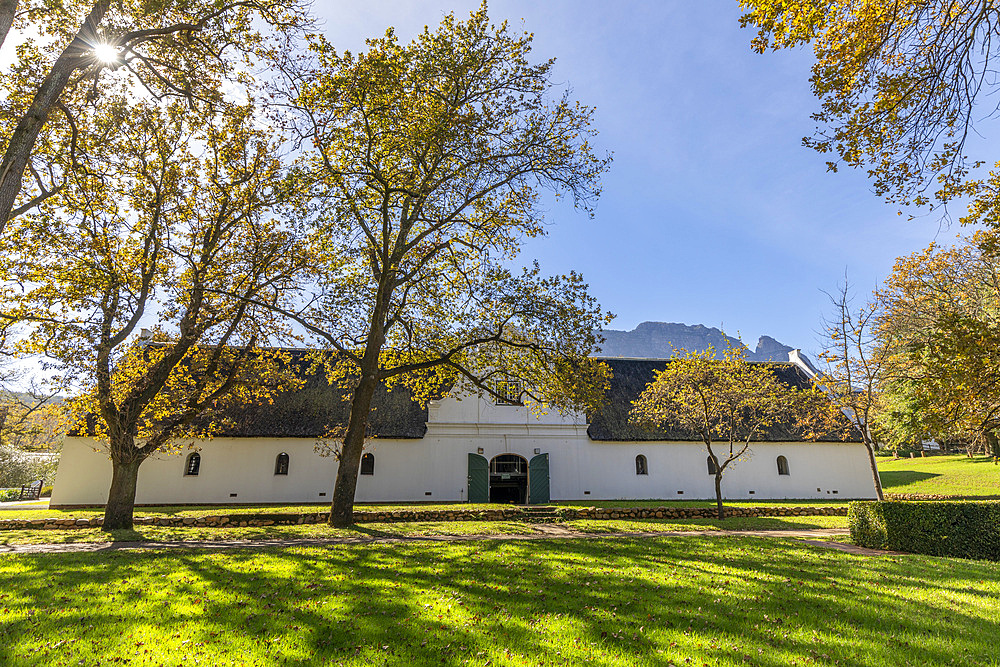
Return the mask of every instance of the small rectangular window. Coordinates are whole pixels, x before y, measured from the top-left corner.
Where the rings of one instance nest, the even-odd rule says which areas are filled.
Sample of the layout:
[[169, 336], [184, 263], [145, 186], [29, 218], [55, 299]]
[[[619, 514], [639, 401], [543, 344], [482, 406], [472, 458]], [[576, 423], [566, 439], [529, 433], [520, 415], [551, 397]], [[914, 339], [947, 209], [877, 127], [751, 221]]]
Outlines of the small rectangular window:
[[497, 398], [496, 405], [516, 405], [520, 403], [522, 391], [522, 382], [515, 380], [503, 380], [497, 382], [496, 387]]

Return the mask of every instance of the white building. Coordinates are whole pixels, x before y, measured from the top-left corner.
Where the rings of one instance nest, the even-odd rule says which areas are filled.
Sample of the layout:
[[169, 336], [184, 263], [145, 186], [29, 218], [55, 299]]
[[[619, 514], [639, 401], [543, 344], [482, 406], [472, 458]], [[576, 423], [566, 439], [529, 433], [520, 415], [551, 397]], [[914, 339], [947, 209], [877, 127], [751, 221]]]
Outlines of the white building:
[[[714, 499], [714, 478], [709, 472], [706, 448], [690, 433], [642, 431], [626, 421], [631, 404], [665, 360], [607, 359], [614, 373], [607, 407], [589, 421], [584, 415], [532, 415], [527, 408], [471, 397], [446, 397], [422, 409], [401, 389], [377, 394], [372, 423], [373, 438], [362, 462], [357, 493], [358, 502], [405, 501], [543, 502], [568, 500], [649, 499]], [[318, 439], [333, 425], [345, 421], [348, 406], [323, 379], [312, 378], [301, 390], [236, 415], [231, 431], [175, 455], [158, 455], [140, 467], [136, 504], [310, 503], [330, 500], [337, 469], [336, 457], [317, 454]], [[875, 494], [866, 451], [861, 442], [801, 440], [795, 433], [774, 429], [752, 445], [748, 456], [727, 468], [722, 485], [728, 499], [806, 499], [873, 498]], [[104, 504], [111, 477], [111, 463], [92, 438], [71, 435], [65, 442], [51, 501], [52, 507]], [[808, 372], [793, 353], [791, 364], [775, 364], [776, 373], [786, 382], [805, 384]]]

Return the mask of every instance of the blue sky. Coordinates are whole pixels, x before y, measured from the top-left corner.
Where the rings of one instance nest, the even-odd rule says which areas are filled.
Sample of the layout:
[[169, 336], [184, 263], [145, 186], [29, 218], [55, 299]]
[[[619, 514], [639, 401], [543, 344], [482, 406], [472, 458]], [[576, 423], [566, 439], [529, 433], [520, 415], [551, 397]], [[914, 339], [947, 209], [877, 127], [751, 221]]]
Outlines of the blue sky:
[[[936, 214], [912, 222], [873, 194], [862, 172], [827, 173], [824, 157], [801, 146], [801, 138], [813, 131], [809, 115], [819, 105], [808, 89], [810, 50], [759, 55], [749, 50], [750, 32], [739, 28], [736, 0], [699, 1], [491, 0], [490, 16], [535, 33], [535, 59], [557, 58], [554, 79], [572, 88], [578, 100], [597, 107], [598, 148], [614, 153], [614, 163], [604, 180], [604, 192], [592, 221], [569, 206], [553, 205], [548, 215], [550, 234], [527, 244], [524, 260], [538, 258], [547, 273], [581, 270], [603, 306], [618, 315], [611, 328], [628, 330], [646, 319], [721, 327], [752, 345], [764, 333], [815, 355], [819, 347], [818, 331], [829, 308], [821, 290], [835, 290], [846, 270], [861, 293], [867, 292], [890, 271], [896, 257], [956, 235], [958, 228], [940, 229]], [[407, 42], [425, 25], [435, 26], [448, 10], [464, 17], [479, 5], [476, 0], [386, 0], [364, 3], [331, 0], [315, 5], [327, 35], [339, 49], [363, 50], [363, 38], [381, 34], [389, 24]]]

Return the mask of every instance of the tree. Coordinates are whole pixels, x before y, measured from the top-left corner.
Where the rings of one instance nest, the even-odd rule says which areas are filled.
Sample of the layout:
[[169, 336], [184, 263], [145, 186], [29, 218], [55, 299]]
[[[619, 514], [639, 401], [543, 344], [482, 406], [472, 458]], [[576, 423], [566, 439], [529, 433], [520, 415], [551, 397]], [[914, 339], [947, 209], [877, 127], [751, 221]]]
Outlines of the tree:
[[352, 523], [354, 497], [373, 393], [380, 382], [405, 383], [426, 399], [437, 387], [502, 396], [500, 386], [517, 387], [518, 399], [559, 409], [584, 406], [603, 396], [604, 368], [588, 357], [595, 345], [595, 331], [606, 320], [577, 273], [545, 278], [536, 265], [521, 272], [510, 270], [524, 238], [544, 234], [539, 196], [543, 187], [571, 197], [587, 212], [599, 193], [598, 179], [611, 159], [595, 156], [589, 143], [592, 109], [573, 102], [567, 94], [550, 101], [552, 61], [530, 65], [531, 35], [514, 35], [505, 25], [491, 26], [484, 5], [465, 22], [448, 15], [436, 31], [427, 29], [408, 45], [400, 45], [391, 29], [360, 55], [340, 54], [319, 37], [312, 42], [313, 59], [289, 64], [290, 103], [299, 112], [299, 132], [313, 147], [310, 166], [319, 200], [319, 221], [311, 242], [312, 254], [321, 264], [308, 305], [288, 314], [335, 351], [354, 379], [350, 419], [342, 445], [330, 521], [335, 527]]
[[816, 383], [823, 388], [832, 403], [840, 409], [860, 435], [868, 453], [869, 463], [877, 498], [883, 501], [884, 495], [874, 452], [884, 440], [882, 427], [886, 420], [881, 419], [882, 397], [881, 390], [888, 371], [888, 348], [878, 342], [876, 322], [881, 313], [881, 300], [878, 293], [858, 309], [853, 308], [849, 282], [845, 281], [837, 294], [828, 295], [835, 311], [833, 317], [824, 323], [825, 333], [824, 349], [819, 358], [827, 363], [826, 370], [815, 378]]
[[925, 250], [899, 259], [883, 287], [884, 307], [879, 316], [877, 334], [891, 368], [882, 386], [889, 406], [887, 417], [904, 438], [921, 439], [928, 434], [958, 437], [991, 445], [1000, 424], [1000, 263], [996, 232], [980, 232], [953, 247], [930, 246]]
[[[0, 166], [0, 234], [10, 218], [29, 210], [66, 186], [66, 175], [48, 168], [54, 153], [72, 153], [80, 134], [76, 117], [86, 108], [101, 104], [99, 100], [108, 83], [127, 81], [137, 95], [142, 91], [152, 98], [178, 97], [193, 106], [219, 104], [223, 99], [223, 81], [246, 83], [254, 63], [249, 56], [259, 54], [265, 47], [258, 29], [262, 22], [286, 31], [301, 28], [307, 21], [303, 3], [272, 0], [193, 1], [99, 0], [21, 0], [0, 1], [0, 44], [12, 25], [26, 37], [17, 48], [17, 60], [4, 77], [5, 98], [0, 103], [0, 144], [4, 151]], [[232, 52], [243, 56], [245, 67], [241, 67]], [[22, 182], [27, 173], [32, 178], [26, 187]]]
[[725, 350], [721, 359], [716, 359], [716, 350], [710, 347], [703, 351], [693, 351], [672, 359], [663, 371], [659, 371], [634, 404], [629, 420], [651, 426], [673, 426], [699, 435], [707, 450], [714, 474], [718, 519], [725, 518], [722, 490], [724, 472], [747, 454], [753, 441], [775, 428], [798, 430], [803, 438], [818, 439], [838, 421], [824, 395], [814, 387], [801, 389], [786, 383], [776, 377], [771, 365], [746, 361], [744, 349], [731, 347]]
[[[1000, 16], [993, 0], [919, 0], [905, 3], [898, 0], [739, 0], [745, 12], [740, 23], [759, 29], [752, 46], [760, 53], [812, 43], [816, 59], [812, 69], [811, 88], [821, 102], [821, 110], [812, 116], [819, 123], [815, 135], [804, 139], [804, 143], [822, 153], [834, 153], [836, 158], [827, 164], [834, 171], [840, 163], [867, 169], [878, 194], [899, 205], [945, 203], [964, 196], [972, 199], [965, 221], [1000, 225], [1000, 169], [987, 176], [976, 176], [985, 161], [967, 156], [967, 139], [981, 128], [977, 121], [995, 116], [997, 85], [993, 66], [1000, 51]], [[976, 103], [983, 100], [993, 108], [977, 109]]]
[[[212, 410], [229, 402], [263, 399], [280, 385], [280, 361], [259, 346], [280, 329], [271, 312], [251, 304], [257, 298], [279, 299], [296, 286], [297, 258], [292, 230], [272, 217], [289, 201], [279, 152], [256, 125], [252, 105], [232, 109], [223, 117], [203, 113], [196, 118], [179, 104], [140, 103], [126, 90], [105, 105], [111, 112], [92, 114], [70, 170], [72, 181], [36, 213], [18, 218], [0, 241], [5, 271], [17, 281], [5, 285], [3, 320], [5, 336], [16, 336], [22, 353], [45, 355], [69, 383], [84, 390], [75, 407], [87, 417], [83, 427], [107, 444], [113, 470], [104, 530], [131, 528], [139, 464], [179, 439], [213, 432]], [[153, 317], [157, 322], [153, 339], [138, 340], [139, 324]]]

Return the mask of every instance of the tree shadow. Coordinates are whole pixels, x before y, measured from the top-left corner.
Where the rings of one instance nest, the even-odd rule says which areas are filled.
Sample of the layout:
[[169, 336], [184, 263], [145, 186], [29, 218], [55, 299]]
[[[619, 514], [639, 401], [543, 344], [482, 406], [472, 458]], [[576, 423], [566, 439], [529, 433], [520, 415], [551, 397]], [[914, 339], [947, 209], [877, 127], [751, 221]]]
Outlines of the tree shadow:
[[924, 481], [941, 476], [941, 474], [916, 471], [880, 471], [879, 476], [881, 480], [883, 488], [888, 489], [895, 487], [908, 485], [914, 483]]
[[[997, 596], [998, 566], [928, 558], [866, 558], [822, 551], [801, 544], [746, 537], [677, 538], [467, 542], [442, 545], [402, 543], [261, 550], [116, 552], [0, 558], [8, 618], [0, 629], [0, 664], [63, 659], [86, 662], [148, 650], [152, 636], [173, 661], [272, 663], [281, 660], [302, 664], [435, 664], [539, 662], [625, 664], [676, 664], [689, 656], [710, 664], [743, 662], [774, 667], [809, 658], [824, 664], [898, 664], [912, 643], [928, 664], [944, 664], [958, 654], [969, 664], [987, 661], [989, 650], [1000, 641], [1000, 627], [971, 601]], [[52, 638], [80, 637], [76, 644], [52, 647]], [[943, 616], [954, 631], [942, 633]], [[145, 659], [163, 661], [158, 653]]]

